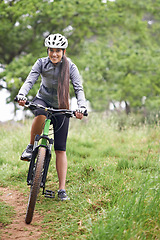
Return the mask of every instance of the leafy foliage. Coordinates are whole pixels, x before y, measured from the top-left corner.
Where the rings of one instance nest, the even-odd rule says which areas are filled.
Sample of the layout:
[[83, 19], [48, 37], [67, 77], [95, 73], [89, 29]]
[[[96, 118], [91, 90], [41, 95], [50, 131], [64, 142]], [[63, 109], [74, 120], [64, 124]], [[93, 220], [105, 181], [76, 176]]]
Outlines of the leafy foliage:
[[[137, 110], [141, 108], [158, 108], [160, 87], [159, 80], [159, 55], [160, 19], [159, 14], [160, 2], [151, 0], [137, 0], [129, 1], [121, 0], [111, 1], [89, 0], [75, 1], [58, 0], [52, 1], [48, 0], [42, 1], [34, 0], [22, 1], [9, 0], [11, 1], [1, 1], [0, 6], [0, 62], [4, 70], [0, 76], [7, 84], [7, 88], [11, 93], [10, 101], [12, 101], [28, 74], [35, 60], [40, 57], [46, 56], [46, 50], [43, 45], [44, 39], [48, 34], [58, 32], [63, 34], [69, 39], [69, 47], [67, 51], [68, 56], [77, 64], [83, 78], [84, 87], [87, 99], [91, 102], [92, 108], [99, 110], [108, 109], [110, 102], [123, 101], [133, 110]], [[34, 96], [40, 83], [38, 83], [29, 94]], [[71, 97], [74, 93], [71, 89]], [[145, 96], [146, 102], [142, 101]]]

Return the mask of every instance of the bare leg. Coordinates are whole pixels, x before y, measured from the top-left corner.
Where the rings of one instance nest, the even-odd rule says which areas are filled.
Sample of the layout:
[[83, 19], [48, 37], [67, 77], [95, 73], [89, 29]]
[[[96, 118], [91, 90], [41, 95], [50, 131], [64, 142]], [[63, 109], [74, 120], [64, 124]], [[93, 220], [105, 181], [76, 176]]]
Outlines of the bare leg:
[[67, 170], [67, 160], [66, 151], [55, 151], [56, 155], [56, 168], [58, 176], [59, 182], [59, 190], [61, 189], [65, 189], [66, 178]]
[[34, 144], [34, 140], [36, 135], [39, 134], [39, 136], [42, 132], [42, 128], [43, 129], [46, 117], [47, 116], [42, 115], [38, 115], [38, 116], [34, 118], [31, 129], [31, 133], [30, 144]]

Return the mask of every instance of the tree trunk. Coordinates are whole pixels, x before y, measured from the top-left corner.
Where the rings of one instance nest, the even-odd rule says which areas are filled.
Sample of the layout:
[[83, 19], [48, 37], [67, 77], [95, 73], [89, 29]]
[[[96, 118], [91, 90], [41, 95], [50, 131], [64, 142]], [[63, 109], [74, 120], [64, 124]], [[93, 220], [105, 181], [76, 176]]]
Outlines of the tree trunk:
[[131, 113], [130, 105], [126, 102], [128, 101], [125, 101], [125, 106], [126, 114], [129, 115], [127, 114]]

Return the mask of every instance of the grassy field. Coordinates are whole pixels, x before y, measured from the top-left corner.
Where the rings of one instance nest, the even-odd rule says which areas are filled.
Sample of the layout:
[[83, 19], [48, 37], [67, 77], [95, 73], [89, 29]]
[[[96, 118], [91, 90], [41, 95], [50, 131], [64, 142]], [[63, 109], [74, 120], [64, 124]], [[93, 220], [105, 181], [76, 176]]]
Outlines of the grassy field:
[[[68, 159], [67, 188], [67, 192], [71, 199], [69, 202], [59, 202], [56, 197], [54, 200], [45, 198], [39, 193], [36, 209], [44, 218], [42, 224], [43, 228], [42, 240], [51, 239], [59, 240], [64, 239], [76, 240], [74, 239], [105, 240], [111, 239], [117, 240], [124, 239], [128, 240], [143, 239], [160, 239], [160, 163], [160, 127], [158, 123], [150, 125], [145, 124], [140, 124], [133, 116], [125, 117], [108, 116], [105, 114], [96, 114], [92, 113], [89, 117], [81, 121], [75, 119], [71, 119], [70, 129], [68, 138], [67, 153]], [[0, 145], [1, 152], [0, 157], [0, 186], [13, 186], [21, 191], [27, 196], [29, 193], [29, 188], [26, 184], [26, 179], [28, 167], [28, 163], [20, 161], [19, 157], [29, 141], [31, 120], [23, 122], [0, 124], [0, 132], [1, 136]], [[57, 191], [58, 185], [57, 176], [55, 168], [55, 157], [53, 153], [46, 185], [48, 189]], [[0, 223], [9, 224], [14, 213], [14, 210], [0, 203], [1, 211]], [[4, 218], [7, 214], [8, 218]]]

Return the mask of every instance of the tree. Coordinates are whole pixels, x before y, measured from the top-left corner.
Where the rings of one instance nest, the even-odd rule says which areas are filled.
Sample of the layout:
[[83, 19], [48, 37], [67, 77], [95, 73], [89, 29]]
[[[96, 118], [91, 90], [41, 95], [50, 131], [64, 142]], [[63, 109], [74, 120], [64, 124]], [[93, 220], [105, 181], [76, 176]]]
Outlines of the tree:
[[[46, 50], [43, 46], [44, 39], [49, 33], [58, 32], [63, 34], [68, 38], [69, 42], [68, 55], [78, 66], [82, 75], [87, 99], [91, 102], [93, 108], [99, 110], [103, 110], [108, 108], [110, 102], [121, 101], [125, 102], [128, 109], [136, 110], [144, 106], [142, 100], [144, 96], [146, 97], [145, 106], [148, 107], [158, 106], [159, 102], [159, 68], [158, 64], [159, 60], [159, 48], [160, 22], [159, 11], [160, 5], [159, 1], [153, 0], [134, 0], [130, 1], [122, 0], [111, 1], [91, 0], [67, 0], [42, 1], [34, 0], [11, 0], [9, 1], [1, 1], [0, 6], [0, 61], [3, 65], [5, 69], [0, 75], [1, 78], [7, 82], [7, 87], [11, 93], [11, 97], [8, 101], [12, 101], [30, 70], [32, 65], [38, 57], [46, 56]], [[35, 85], [35, 88], [29, 93], [34, 96], [38, 86]], [[71, 90], [71, 97], [73, 93]]]
[[[86, 60], [83, 67], [83, 78], [87, 96], [91, 103], [93, 108], [98, 110], [107, 109], [110, 102], [121, 101], [125, 101], [127, 109], [137, 110], [145, 105], [142, 99], [146, 98], [145, 106], [149, 108], [154, 106], [157, 107], [159, 103], [159, 93], [160, 89], [159, 78], [159, 47], [157, 44], [157, 31], [154, 36], [154, 29], [160, 28], [160, 23], [157, 17], [153, 18], [153, 14], [158, 14], [157, 10], [158, 2], [154, 1], [132, 1], [127, 2], [122, 0], [118, 0], [107, 5], [108, 9], [108, 13], [107, 15], [111, 24], [104, 34], [104, 36], [97, 36], [96, 41], [86, 43]], [[149, 23], [155, 21], [156, 27]]]
[[46, 50], [43, 46], [44, 39], [48, 34], [58, 32], [63, 34], [68, 38], [69, 42], [68, 55], [71, 56], [78, 55], [82, 50], [83, 43], [85, 39], [93, 35], [102, 24], [101, 19], [101, 12], [103, 15], [103, 4], [98, 0], [65, 1], [65, 0], [60, 1], [58, 0], [53, 1], [25, 0], [18, 1], [16, 0], [7, 1], [1, 1], [0, 6], [0, 58], [0, 62], [4, 68], [4, 72], [0, 76], [3, 80], [7, 82], [7, 88], [11, 93], [11, 97], [8, 101], [13, 101], [13, 96], [17, 93], [19, 88], [26, 78], [36, 58], [46, 56]]

